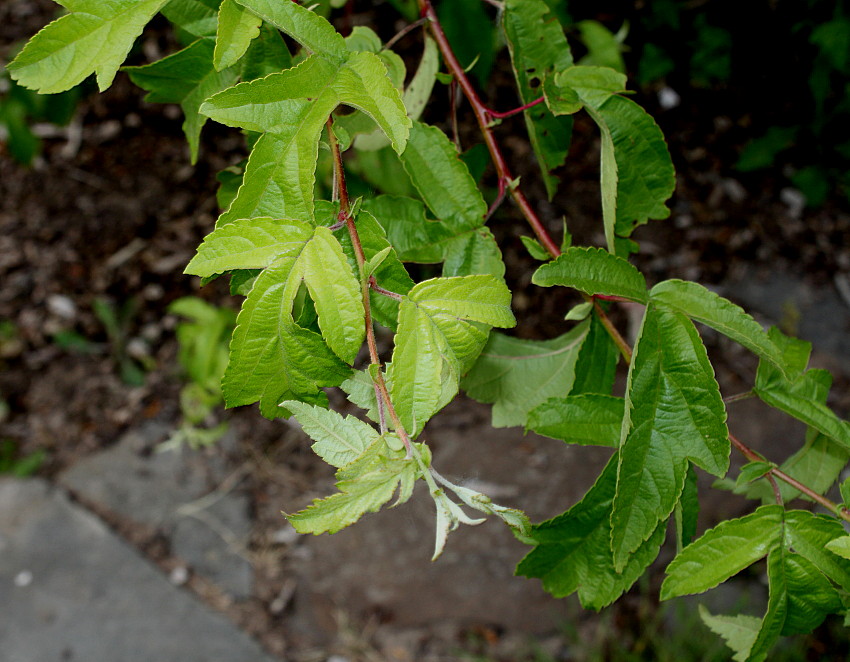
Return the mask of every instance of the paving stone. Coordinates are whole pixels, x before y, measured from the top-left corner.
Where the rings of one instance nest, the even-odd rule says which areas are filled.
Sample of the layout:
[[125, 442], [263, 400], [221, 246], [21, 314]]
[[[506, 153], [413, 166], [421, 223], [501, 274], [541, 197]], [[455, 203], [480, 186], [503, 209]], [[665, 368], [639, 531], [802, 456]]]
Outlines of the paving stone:
[[115, 446], [79, 461], [59, 476], [59, 482], [80, 498], [123, 518], [161, 530], [171, 541], [173, 553], [184, 560], [193, 570], [213, 582], [234, 598], [241, 599], [251, 596], [253, 577], [252, 567], [241, 552], [250, 535], [249, 502], [247, 497], [235, 490], [211, 497], [208, 505], [197, 501], [226, 478], [228, 469], [220, 457], [190, 450], [157, 452], [154, 447], [167, 436], [168, 429], [154, 423], [129, 432]]
[[70, 502], [63, 492], [38, 479], [21, 480], [1, 479], [0, 488], [0, 656], [4, 662], [270, 662], [275, 659], [264, 652], [256, 642], [183, 589], [172, 586], [162, 574], [89, 512]]

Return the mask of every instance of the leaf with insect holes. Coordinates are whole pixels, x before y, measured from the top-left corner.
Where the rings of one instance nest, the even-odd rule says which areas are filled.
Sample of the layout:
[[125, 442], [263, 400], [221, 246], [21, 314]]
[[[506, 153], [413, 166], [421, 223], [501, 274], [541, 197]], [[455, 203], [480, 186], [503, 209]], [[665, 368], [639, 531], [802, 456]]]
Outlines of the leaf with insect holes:
[[96, 74], [98, 87], [102, 91], [109, 87], [118, 69], [128, 54], [135, 40], [152, 17], [166, 4], [167, 0], [112, 0], [106, 3], [101, 0], [63, 0], [62, 4], [70, 12], [49, 24], [33, 37], [7, 67], [11, 77], [24, 87], [46, 94], [58, 93], [71, 89], [92, 73]]
[[144, 99], [151, 102], [180, 104], [185, 116], [183, 129], [190, 147], [192, 164], [197, 161], [200, 133], [208, 117], [199, 113], [200, 107], [208, 97], [234, 84], [239, 76], [235, 67], [218, 71], [213, 65], [213, 42], [207, 39], [199, 39], [188, 47], [148, 65], [124, 68], [134, 83], [150, 93]]
[[532, 282], [537, 285], [548, 287], [557, 285], [571, 287], [590, 295], [603, 295], [620, 297], [644, 304], [648, 298], [644, 276], [627, 261], [601, 249], [590, 247], [585, 248], [571, 247], [555, 260], [539, 267], [532, 277]]
[[492, 423], [494, 427], [524, 426], [529, 412], [551, 397], [561, 396], [571, 390], [575, 376], [575, 367], [579, 352], [587, 334], [588, 326], [586, 322], [560, 337], [544, 341], [526, 340], [493, 333], [477, 361], [461, 385], [469, 396], [481, 402], [493, 404]]
[[516, 575], [541, 579], [544, 589], [556, 597], [565, 597], [577, 591], [583, 607], [598, 610], [612, 603], [630, 587], [657, 556], [665, 533], [665, 523], [659, 524], [653, 534], [630, 559], [622, 571], [615, 570], [609, 543], [611, 532], [610, 514], [616, 486], [617, 458], [615, 453], [593, 486], [577, 504], [561, 515], [533, 526], [529, 537], [535, 546], [517, 566]]
[[[570, 68], [573, 63], [571, 52], [562, 27], [543, 0], [507, 0], [501, 17], [521, 101], [523, 105], [531, 103], [540, 97], [543, 90], [543, 82], [550, 74]], [[570, 144], [572, 129], [572, 119], [568, 117], [557, 117], [542, 103], [524, 111], [525, 122], [531, 144], [541, 170], [549, 199], [553, 198], [560, 180], [552, 171], [564, 165]]]
[[320, 136], [332, 111], [340, 104], [347, 104], [368, 114], [391, 139], [394, 149], [399, 152], [403, 150], [407, 140], [410, 123], [398, 92], [389, 79], [383, 62], [372, 52], [349, 53], [343, 64], [314, 54], [293, 68], [252, 81], [241, 83], [210, 98], [201, 108], [201, 112], [221, 123], [265, 134], [256, 143], [247, 163], [243, 183], [230, 207], [219, 219], [219, 224], [240, 218], [263, 216], [309, 218], [313, 216], [313, 189]]
[[683, 491], [689, 461], [718, 477], [724, 476], [729, 466], [730, 445], [726, 423], [726, 411], [704, 346], [692, 322], [682, 315], [659, 309], [650, 303], [646, 311], [629, 373], [626, 395], [626, 413], [622, 428], [617, 490], [612, 517], [612, 545], [616, 567], [623, 567], [629, 557], [673, 511]]
[[214, 57], [213, 61], [216, 69], [220, 71], [235, 64], [247, 51], [253, 39], [259, 36], [262, 19], [250, 12], [234, 0], [222, 0], [219, 12]]
[[510, 293], [503, 281], [487, 275], [432, 279], [415, 285], [401, 303], [394, 351], [388, 373], [392, 401], [406, 430], [415, 436], [431, 416], [456, 394], [461, 376], [467, 371], [485, 344], [490, 326], [511, 327], [516, 323], [510, 308]]

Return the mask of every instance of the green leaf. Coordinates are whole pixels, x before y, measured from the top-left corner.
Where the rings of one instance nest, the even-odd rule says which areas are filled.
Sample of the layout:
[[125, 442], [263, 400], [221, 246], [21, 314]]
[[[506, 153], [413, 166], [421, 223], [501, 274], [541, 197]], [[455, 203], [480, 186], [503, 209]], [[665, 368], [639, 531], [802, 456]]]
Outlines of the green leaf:
[[660, 524], [653, 534], [629, 560], [622, 572], [615, 570], [609, 544], [611, 532], [610, 513], [615, 491], [617, 458], [615, 453], [597, 481], [583, 499], [564, 514], [534, 526], [530, 535], [536, 546], [519, 564], [516, 570], [517, 575], [541, 579], [545, 590], [556, 597], [564, 597], [576, 591], [584, 608], [600, 609], [612, 603], [631, 586], [657, 556], [664, 538], [665, 526]]
[[624, 74], [607, 67], [591, 66], [574, 66], [556, 73], [553, 81], [557, 87], [573, 91], [583, 104], [598, 109], [611, 97], [626, 92], [626, 78]]
[[756, 617], [744, 615], [731, 616], [715, 615], [710, 614], [704, 605], [698, 605], [699, 613], [702, 620], [713, 632], [723, 638], [727, 646], [735, 652], [732, 659], [736, 662], [745, 662], [758, 634], [762, 621]]
[[533, 258], [541, 261], [548, 262], [552, 257], [546, 249], [534, 238], [522, 235], [520, 238], [523, 244]]
[[184, 273], [203, 277], [207, 277], [235, 269], [255, 269], [268, 267], [279, 257], [297, 255], [314, 233], [314, 228], [305, 222], [297, 221], [277, 220], [269, 218], [242, 219], [221, 226], [207, 236], [199, 248], [196, 255], [187, 266]]
[[[541, 96], [544, 80], [553, 72], [565, 70], [573, 64], [572, 55], [561, 25], [543, 0], [506, 0], [502, 17], [503, 27], [510, 51], [513, 68], [522, 104], [528, 104]], [[572, 130], [572, 119], [568, 117], [556, 117], [542, 104], [524, 111], [525, 121], [532, 147], [541, 169], [548, 196], [551, 201], [557, 189], [559, 178], [551, 173], [564, 164], [569, 149]]]
[[737, 479], [737, 484], [742, 485], [753, 481], [763, 477], [775, 466], [771, 463], [758, 461], [750, 462], [743, 466]]
[[219, 10], [215, 49], [213, 60], [216, 70], [220, 71], [235, 64], [247, 51], [252, 41], [259, 36], [262, 19], [248, 11], [234, 0], [223, 0]]
[[425, 202], [435, 215], [455, 233], [480, 227], [487, 212], [487, 206], [466, 165], [461, 159], [454, 145], [446, 135], [436, 127], [414, 122], [406, 148], [401, 155], [401, 163]]
[[216, 32], [218, 19], [219, 7], [221, 0], [170, 0], [163, 8], [161, 12], [169, 21], [190, 35], [196, 37], [214, 37]]
[[661, 599], [665, 600], [682, 595], [701, 593], [716, 586], [766, 556], [770, 550], [780, 544], [782, 537], [783, 510], [781, 506], [772, 505], [759, 507], [754, 513], [743, 517], [724, 521], [682, 550], [666, 568], [667, 575], [661, 587]]
[[615, 35], [602, 24], [593, 20], [584, 20], [576, 24], [579, 29], [582, 41], [587, 48], [588, 53], [581, 61], [581, 65], [596, 65], [613, 69], [620, 72], [625, 72], [625, 67], [621, 52], [623, 48], [616, 34]]
[[404, 104], [407, 109], [408, 115], [412, 120], [419, 120], [430, 98], [435, 82], [440, 63], [439, 58], [439, 50], [434, 40], [426, 34], [424, 42], [424, 51], [417, 71], [405, 90], [403, 96]]
[[461, 375], [467, 371], [485, 343], [490, 326], [511, 326], [516, 323], [509, 308], [510, 294], [503, 282], [489, 276], [467, 276], [469, 277], [432, 279], [415, 285], [401, 304], [394, 350], [388, 372], [392, 401], [406, 430], [416, 436], [431, 416], [455, 395]]
[[850, 535], [837, 538], [826, 544], [826, 549], [843, 558], [850, 560]]
[[316, 442], [311, 447], [324, 461], [338, 468], [346, 466], [362, 455], [380, 436], [374, 428], [352, 416], [344, 417], [333, 411], [295, 401], [285, 401], [281, 404], [295, 415], [305, 432]]
[[524, 426], [529, 412], [551, 397], [560, 396], [570, 391], [575, 377], [574, 370], [579, 351], [588, 331], [588, 323], [582, 323], [566, 334], [554, 339], [544, 341], [524, 340], [493, 333], [477, 361], [461, 385], [469, 396], [481, 402], [493, 404], [492, 421], [493, 427]]
[[808, 511], [794, 510], [786, 514], [786, 544], [817, 567], [822, 572], [845, 590], [850, 590], [850, 562], [829, 551], [831, 542], [844, 537], [846, 533], [841, 523], [833, 517], [816, 515]]
[[619, 446], [624, 409], [624, 399], [595, 393], [557, 398], [551, 398], [529, 412], [525, 430], [532, 430], [537, 433], [570, 443], [607, 446], [615, 448]]
[[[825, 371], [815, 370], [800, 372], [792, 379], [787, 379], [775, 368], [764, 361], [759, 361], [754, 390], [758, 397], [767, 404], [797, 418], [836, 442], [846, 449], [850, 449], [850, 425], [841, 419], [818, 398], [818, 394], [826, 383], [827, 387], [832, 378]], [[784, 337], [779, 330], [772, 328], [769, 332], [770, 337], [785, 353], [786, 372], [803, 371], [807, 362], [810, 345], [801, 341]], [[792, 359], [793, 363], [788, 361], [789, 355]]]
[[354, 27], [348, 37], [345, 38], [346, 45], [349, 50], [353, 52], [366, 52], [379, 53], [382, 48], [382, 43], [380, 38], [375, 31], [368, 27], [359, 25]]
[[398, 252], [400, 259], [413, 262], [428, 263], [444, 262], [443, 275], [447, 277], [480, 274], [489, 274], [500, 278], [504, 277], [505, 267], [498, 245], [490, 231], [483, 226], [483, 216], [478, 227], [457, 226], [447, 222], [427, 220], [422, 201], [393, 196], [379, 196], [364, 202], [364, 208], [372, 212], [385, 229], [391, 243]]
[[199, 39], [186, 48], [151, 64], [125, 68], [134, 83], [150, 93], [144, 99], [150, 102], [180, 104], [185, 116], [183, 129], [189, 143], [192, 163], [197, 161], [200, 133], [208, 117], [199, 114], [200, 107], [208, 97], [234, 84], [239, 76], [234, 68], [217, 71], [213, 64], [213, 42], [207, 39]]
[[720, 478], [728, 471], [730, 447], [726, 425], [726, 413], [713, 370], [699, 336], [691, 321], [679, 314], [661, 310], [650, 304], [647, 309], [630, 369], [626, 395], [626, 416], [623, 423], [617, 493], [612, 516], [612, 547], [617, 567], [622, 567], [631, 552], [651, 535], [658, 523], [670, 515], [682, 493], [689, 461]]
[[292, 57], [279, 31], [273, 27], [263, 24], [260, 29], [260, 35], [252, 41], [242, 61], [242, 81], [251, 81], [292, 67]]
[[261, 18], [285, 33], [314, 53], [329, 56], [339, 60], [345, 60], [349, 52], [343, 38], [327, 20], [295, 2], [282, 2], [278, 0], [237, 0], [237, 2]]
[[697, 475], [692, 464], [689, 464], [685, 485], [682, 495], [674, 513], [677, 533], [677, 552], [692, 542], [696, 534], [699, 512], [699, 501]]
[[284, 416], [288, 413], [277, 405], [285, 399], [321, 404], [327, 401], [319, 386], [338, 386], [350, 373], [350, 368], [334, 355], [319, 335], [297, 326], [292, 319], [290, 311], [297, 287], [291, 284], [296, 258], [284, 257], [261, 273], [257, 278], [243, 305], [231, 343], [229, 363], [222, 382], [222, 390], [228, 407], [250, 404], [259, 401], [261, 413], [267, 417]]
[[294, 68], [256, 80], [239, 84], [212, 97], [201, 107], [201, 112], [222, 123], [257, 132], [266, 132], [256, 144], [248, 161], [243, 184], [229, 210], [219, 219], [219, 223], [257, 216], [290, 217], [313, 217], [313, 191], [319, 139], [330, 113], [340, 104], [347, 104], [368, 114], [391, 139], [395, 151], [401, 151], [406, 143], [410, 124], [399, 95], [387, 76], [385, 66], [375, 54], [353, 52], [341, 66], [320, 56], [312, 56]]
[[549, 287], [557, 285], [574, 288], [591, 295], [599, 294], [620, 297], [643, 303], [647, 301], [646, 283], [643, 276], [635, 267], [625, 260], [598, 248], [588, 247], [572, 247], [555, 260], [539, 267], [532, 277], [532, 282], [540, 286]]
[[13, 79], [23, 86], [45, 94], [63, 92], [77, 85], [92, 73], [96, 73], [98, 86], [101, 91], [109, 87], [118, 69], [146, 24], [166, 4], [167, 0], [112, 0], [108, 3], [98, 0], [63, 0], [63, 5], [70, 13], [52, 22], [35, 35], [7, 67]]
[[494, 47], [495, 31], [492, 21], [479, 0], [441, 0], [437, 7], [437, 13], [445, 33], [454, 51], [462, 66], [473, 74], [481, 85], [485, 85], [495, 60], [496, 49]]
[[621, 354], [595, 312], [590, 319], [590, 326], [585, 340], [582, 344], [575, 367], [575, 379], [570, 395], [579, 395], [585, 393], [599, 393], [605, 395], [611, 395], [616, 375], [616, 366]]
[[385, 459], [366, 471], [337, 483], [340, 492], [321, 500], [317, 499], [306, 509], [292, 515], [287, 515], [287, 519], [300, 534], [310, 533], [317, 535], [327, 532], [332, 534], [355, 522], [367, 512], [376, 512], [394, 496], [400, 484], [409, 483], [415, 478], [416, 466], [414, 460], [394, 459]]
[[837, 591], [821, 572], [811, 563], [797, 554], [786, 553], [784, 557], [787, 588], [788, 614], [783, 625], [782, 636], [809, 633], [820, 625], [827, 615], [842, 610], [842, 602]]
[[740, 307], [697, 283], [673, 279], [659, 283], [650, 290], [650, 299], [655, 303], [668, 309], [679, 312], [714, 329], [739, 343], [760, 357], [768, 361], [781, 370], [785, 369], [782, 353], [769, 336], [755, 320]]

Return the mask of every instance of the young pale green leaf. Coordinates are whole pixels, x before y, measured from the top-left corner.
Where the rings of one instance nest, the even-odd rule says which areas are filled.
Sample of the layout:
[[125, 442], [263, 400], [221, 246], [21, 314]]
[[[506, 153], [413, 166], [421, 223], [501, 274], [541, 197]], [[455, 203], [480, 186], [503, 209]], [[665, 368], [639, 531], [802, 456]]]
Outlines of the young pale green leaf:
[[712, 368], [701, 340], [691, 321], [682, 315], [659, 309], [650, 303], [646, 312], [630, 370], [626, 395], [626, 416], [623, 423], [617, 491], [612, 517], [612, 547], [617, 567], [622, 567], [631, 552], [651, 535], [658, 523], [670, 516], [682, 492], [689, 460], [710, 473], [722, 478], [728, 469], [730, 449], [726, 424], [726, 412]]
[[70, 13], [49, 24], [34, 36], [6, 68], [14, 80], [23, 86], [43, 94], [63, 92], [77, 85], [92, 73], [96, 73], [98, 87], [102, 91], [109, 87], [118, 69], [128, 54], [135, 40], [152, 17], [166, 4], [167, 0], [115, 0], [105, 3], [101, 0], [63, 0], [63, 5]]
[[572, 247], [555, 260], [539, 267], [532, 277], [532, 282], [540, 286], [549, 287], [557, 285], [571, 287], [591, 295], [599, 294], [620, 297], [643, 303], [648, 300], [645, 280], [642, 274], [627, 261], [601, 249], [590, 247]]
[[826, 549], [843, 558], [850, 560], [850, 535], [832, 540], [826, 545]]
[[162, 15], [181, 30], [195, 37], [214, 37], [216, 33], [220, 0], [170, 0], [161, 10]]
[[664, 600], [683, 595], [701, 593], [716, 586], [767, 555], [770, 550], [781, 544], [782, 536], [783, 510], [781, 506], [774, 505], [760, 507], [753, 513], [741, 518], [724, 521], [682, 550], [666, 568], [667, 575], [661, 589], [661, 599]]
[[150, 93], [144, 98], [150, 102], [180, 104], [185, 116], [183, 129], [189, 143], [192, 163], [197, 161], [200, 133], [208, 117], [199, 114], [200, 107], [207, 98], [234, 84], [238, 77], [238, 72], [233, 68], [217, 71], [213, 64], [213, 42], [208, 39], [200, 39], [180, 51], [148, 65], [125, 68], [134, 83]]
[[222, 382], [222, 391], [228, 407], [250, 404], [259, 401], [261, 413], [270, 418], [287, 415], [287, 411], [278, 406], [280, 402], [287, 399], [320, 404], [326, 403], [326, 397], [319, 387], [339, 385], [351, 373], [350, 368], [334, 355], [319, 335], [297, 326], [292, 320], [291, 311], [295, 288], [291, 282], [298, 258], [284, 257], [261, 273], [257, 278], [243, 305], [231, 343], [230, 360]]
[[549, 437], [576, 444], [609, 446], [615, 448], [619, 446], [624, 409], [624, 399], [616, 397], [598, 394], [586, 394], [557, 398], [550, 398], [530, 412], [526, 423], [526, 429]]
[[769, 336], [755, 320], [740, 307], [697, 283], [673, 279], [659, 283], [650, 290], [650, 299], [655, 303], [668, 309], [677, 311], [726, 335], [781, 370], [785, 370], [782, 353]]
[[196, 254], [187, 266], [184, 273], [202, 277], [206, 277], [237, 269], [256, 269], [268, 267], [279, 257], [292, 256], [299, 254], [304, 245], [314, 233], [313, 227], [303, 221], [285, 220], [277, 220], [269, 218], [242, 219], [221, 226], [205, 237]]
[[609, 545], [611, 504], [615, 493], [617, 459], [615, 454], [595, 484], [579, 503], [562, 515], [534, 526], [530, 535], [536, 547], [518, 564], [516, 575], [541, 579], [545, 590], [556, 597], [564, 597], [576, 591], [584, 608], [600, 609], [612, 603], [630, 587], [657, 556], [665, 533], [665, 524], [659, 524], [654, 533], [629, 560], [622, 572], [615, 570]]
[[756, 617], [744, 615], [729, 616], [713, 615], [702, 605], [698, 606], [701, 619], [713, 632], [723, 638], [727, 646], [734, 651], [733, 660], [737, 662], [746, 662], [748, 654], [755, 641], [761, 626], [761, 620]]
[[850, 561], [833, 553], [828, 545], [833, 541], [844, 537], [846, 533], [840, 522], [834, 518], [817, 515], [807, 511], [796, 510], [786, 513], [786, 544], [816, 567], [845, 590], [850, 590]]
[[546, 249], [535, 239], [531, 237], [522, 235], [520, 238], [523, 244], [533, 258], [541, 261], [548, 262], [552, 257]]
[[464, 379], [461, 385], [469, 396], [481, 402], [493, 403], [492, 424], [496, 427], [525, 426], [530, 411], [548, 399], [568, 393], [573, 385], [575, 364], [588, 330], [588, 323], [582, 323], [566, 334], [554, 339], [543, 341], [523, 340], [494, 333], [470, 372]]
[[388, 376], [392, 401], [407, 431], [415, 436], [435, 412], [447, 404], [456, 393], [461, 376], [468, 370], [486, 342], [490, 326], [511, 326], [516, 323], [509, 308], [510, 294], [503, 282], [489, 276], [471, 276], [462, 278], [434, 279], [415, 285], [401, 304], [394, 350]]
[[574, 91], [583, 104], [595, 108], [599, 108], [611, 97], [626, 91], [626, 75], [608, 67], [590, 66], [574, 66], [556, 73], [554, 80], [555, 86]]
[[[502, 15], [503, 27], [510, 51], [512, 63], [522, 104], [528, 104], [540, 97], [544, 80], [554, 72], [565, 70], [573, 65], [572, 55], [561, 25], [543, 0], [506, 0]], [[559, 179], [552, 172], [564, 164], [569, 148], [572, 130], [572, 119], [568, 117], [556, 117], [543, 105], [539, 104], [524, 111], [526, 125], [533, 150], [541, 169], [548, 196], [551, 200], [557, 189]]]
[[564, 317], [565, 321], [582, 321], [588, 318], [593, 312], [593, 302], [589, 301], [584, 301], [570, 309]]
[[414, 122], [406, 148], [400, 157], [405, 170], [427, 205], [438, 219], [456, 233], [480, 227], [487, 212], [487, 206], [466, 165], [460, 158], [456, 148], [447, 135], [435, 127]]
[[330, 113], [342, 102], [368, 113], [390, 138], [396, 151], [404, 150], [410, 125], [398, 92], [387, 77], [384, 65], [375, 54], [363, 52], [351, 54], [341, 65], [318, 55], [310, 57], [294, 68], [235, 86], [212, 97], [201, 107], [201, 112], [222, 123], [258, 132], [266, 132], [256, 144], [249, 158], [242, 186], [227, 212], [219, 219], [219, 223], [242, 218], [269, 215], [279, 217], [311, 217], [313, 213], [313, 194], [319, 139]]
[[367, 26], [355, 26], [345, 40], [347, 48], [353, 52], [371, 52], [376, 54], [380, 52], [382, 48], [382, 43], [380, 38], [375, 31]]
[[409, 483], [415, 478], [416, 466], [414, 460], [387, 459], [368, 470], [336, 484], [340, 492], [324, 499], [316, 499], [307, 509], [291, 515], [287, 515], [287, 519], [299, 533], [307, 534], [335, 533], [360, 519], [365, 513], [377, 511], [390, 500], [399, 488], [400, 483]]
[[802, 372], [808, 360], [809, 344], [802, 341], [786, 338], [776, 329], [770, 329], [769, 336], [783, 351], [785, 359], [786, 373], [797, 374], [791, 380], [784, 377], [780, 371], [765, 361], [759, 361], [754, 390], [758, 397], [767, 404], [785, 412], [809, 425], [845, 448], [850, 450], [850, 424], [840, 418], [828, 407], [821, 396], [825, 384], [827, 391], [832, 379], [827, 372], [820, 370], [810, 370]]
[[352, 416], [344, 417], [334, 411], [292, 400], [282, 403], [297, 419], [306, 433], [316, 442], [311, 447], [324, 461], [338, 468], [346, 466], [362, 455], [380, 436], [374, 428]]
[[237, 0], [237, 2], [264, 20], [285, 33], [314, 53], [326, 55], [340, 61], [345, 59], [349, 53], [343, 38], [328, 21], [297, 2], [282, 2], [278, 0]]
[[255, 15], [233, 0], [223, 0], [219, 10], [214, 56], [213, 60], [215, 68], [220, 71], [235, 64], [247, 51], [253, 39], [259, 36], [262, 19]]

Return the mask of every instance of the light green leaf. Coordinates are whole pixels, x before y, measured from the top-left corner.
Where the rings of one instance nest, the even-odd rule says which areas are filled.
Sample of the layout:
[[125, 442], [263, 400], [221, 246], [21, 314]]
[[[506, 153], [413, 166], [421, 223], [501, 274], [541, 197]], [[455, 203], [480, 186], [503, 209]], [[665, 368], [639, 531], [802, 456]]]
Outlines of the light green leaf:
[[584, 301], [570, 309], [564, 317], [565, 321], [582, 321], [590, 316], [593, 312], [593, 302], [589, 301]]
[[622, 398], [598, 394], [586, 394], [557, 398], [550, 398], [529, 413], [526, 428], [540, 434], [567, 442], [585, 445], [601, 445], [615, 448], [619, 446], [624, 409], [624, 402]]
[[551, 397], [560, 396], [570, 391], [575, 377], [574, 371], [579, 352], [588, 330], [588, 323], [582, 323], [566, 334], [554, 339], [545, 341], [524, 340], [493, 333], [473, 368], [460, 384], [469, 396], [481, 402], [493, 403], [492, 423], [495, 427], [524, 426], [530, 411]]
[[234, 0], [222, 0], [219, 12], [214, 56], [213, 61], [216, 69], [220, 71], [234, 64], [245, 54], [253, 40], [259, 36], [262, 19], [250, 12]]
[[267, 132], [256, 144], [248, 161], [243, 184], [229, 210], [219, 219], [219, 223], [253, 216], [296, 217], [311, 217], [313, 212], [313, 191], [319, 139], [330, 113], [340, 104], [348, 104], [368, 114], [391, 139], [394, 149], [401, 151], [406, 143], [410, 121], [406, 116], [399, 94], [386, 75], [386, 69], [376, 54], [352, 53], [341, 66], [320, 56], [310, 57], [294, 68], [235, 86], [210, 98], [200, 110], [218, 122], [258, 132]]
[[650, 290], [650, 299], [657, 304], [683, 314], [716, 330], [739, 343], [760, 357], [768, 361], [781, 370], [785, 370], [783, 357], [779, 349], [757, 322], [740, 307], [697, 283], [673, 279], [659, 283]]
[[307, 534], [335, 533], [358, 520], [368, 512], [376, 512], [394, 496], [401, 482], [409, 482], [417, 472], [414, 460], [387, 459], [368, 471], [337, 483], [340, 492], [324, 499], [316, 499], [307, 509], [291, 515], [286, 516], [298, 533]]
[[701, 593], [716, 586], [766, 556], [770, 550], [778, 546], [782, 539], [783, 510], [781, 506], [773, 505], [759, 507], [754, 513], [741, 518], [724, 521], [682, 550], [673, 560], [666, 569], [667, 576], [662, 585], [660, 599], [664, 600], [683, 595]]
[[282, 2], [278, 0], [236, 0], [242, 5], [261, 18], [285, 33], [314, 53], [326, 55], [343, 61], [349, 53], [343, 38], [327, 20], [295, 2]]
[[109, 87], [118, 69], [128, 54], [135, 40], [152, 17], [166, 4], [167, 0], [112, 0], [108, 3], [98, 0], [64, 0], [63, 5], [70, 13], [52, 22], [35, 35], [6, 68], [14, 79], [21, 85], [44, 94], [63, 92], [77, 85], [92, 73], [96, 73], [98, 87], [102, 91]]
[[533, 258], [542, 261], [547, 262], [553, 258], [546, 249], [535, 239], [531, 237], [523, 235], [520, 238], [523, 244]]
[[260, 29], [260, 35], [252, 41], [242, 61], [242, 81], [251, 81], [292, 67], [292, 57], [279, 31], [273, 27], [263, 24]]
[[359, 25], [354, 27], [349, 35], [345, 39], [346, 45], [349, 50], [353, 52], [366, 52], [379, 53], [382, 47], [382, 43], [380, 38], [375, 31], [366, 26]]
[[736, 662], [745, 662], [761, 627], [761, 620], [756, 617], [744, 615], [728, 616], [710, 614], [704, 605], [698, 605], [699, 613], [702, 620], [713, 632], [723, 638], [727, 646], [735, 652], [732, 659]]
[[352, 416], [344, 417], [333, 411], [291, 400], [282, 403], [297, 419], [306, 433], [316, 442], [311, 447], [324, 461], [338, 468], [346, 466], [362, 455], [380, 436], [378, 432], [367, 424]]
[[183, 128], [190, 147], [192, 164], [197, 161], [200, 133], [208, 117], [199, 114], [199, 109], [207, 98], [235, 83], [239, 73], [233, 68], [217, 71], [213, 65], [213, 41], [206, 39], [199, 39], [186, 48], [151, 64], [125, 68], [134, 83], [150, 93], [144, 99], [150, 102], [180, 104], [185, 116]]
[[673, 510], [682, 493], [689, 460], [710, 473], [721, 478], [728, 471], [730, 447], [726, 425], [726, 411], [705, 349], [693, 324], [683, 315], [662, 310], [650, 304], [647, 309], [630, 369], [626, 397], [626, 416], [623, 423], [617, 491], [612, 518], [612, 547], [617, 567], [622, 567], [631, 552], [637, 548]]
[[849, 560], [850, 560], [850, 535], [837, 538], [826, 544], [826, 549], [837, 555]]
[[612, 603], [631, 586], [657, 556], [664, 538], [665, 526], [660, 524], [652, 535], [629, 560], [622, 571], [615, 570], [609, 543], [611, 533], [610, 514], [615, 491], [617, 458], [615, 453], [595, 484], [579, 503], [560, 516], [533, 526], [530, 537], [537, 546], [518, 564], [516, 575], [542, 579], [544, 590], [556, 597], [564, 597], [576, 591], [584, 608], [600, 609]]
[[[818, 396], [825, 383], [828, 389], [832, 377], [824, 371], [814, 369], [799, 373], [791, 379], [787, 379], [775, 368], [764, 361], [759, 361], [754, 390], [760, 399], [770, 406], [779, 409], [809, 425], [847, 449], [850, 449], [850, 425], [835, 414]], [[810, 345], [799, 340], [787, 338], [774, 328], [769, 331], [770, 338], [785, 352], [786, 373], [793, 373], [796, 369], [802, 370], [807, 362]], [[793, 357], [793, 364], [788, 361], [789, 356]]]
[[590, 66], [574, 66], [556, 73], [554, 80], [555, 86], [574, 91], [582, 103], [593, 108], [599, 108], [611, 97], [626, 91], [626, 75], [608, 67]]
[[601, 249], [590, 247], [572, 247], [555, 260], [539, 267], [532, 277], [532, 282], [540, 286], [549, 287], [557, 285], [571, 287], [591, 295], [599, 294], [620, 297], [643, 303], [647, 301], [646, 283], [642, 274], [627, 261]]
[[510, 294], [503, 282], [489, 276], [470, 276], [462, 278], [448, 278], [434, 279], [417, 284], [401, 303], [394, 351], [388, 373], [391, 397], [401, 420], [408, 432], [416, 436], [429, 418], [456, 394], [460, 378], [471, 366], [486, 342], [489, 326], [511, 326], [516, 323], [509, 308]]
[[796, 510], [786, 513], [786, 544], [817, 567], [823, 573], [838, 584], [845, 590], [850, 590], [850, 562], [828, 550], [831, 542], [847, 535], [841, 523], [836, 518], [817, 515], [807, 511]]
[[587, 48], [588, 54], [581, 60], [580, 64], [590, 66], [594, 65], [611, 68], [620, 72], [625, 72], [625, 67], [621, 52], [623, 48], [618, 37], [609, 30], [600, 22], [593, 20], [584, 20], [576, 24], [580, 32], [581, 40]]
[[740, 485], [746, 484], [765, 476], [775, 465], [767, 462], [756, 461], [748, 463], [742, 467], [736, 482]]
[[[554, 72], [565, 70], [573, 64], [572, 55], [561, 25], [543, 0], [506, 0], [502, 20], [522, 104], [528, 104], [541, 96], [544, 80]], [[569, 149], [572, 130], [572, 119], [568, 117], [556, 117], [542, 104], [523, 111], [531, 144], [541, 169], [550, 201], [557, 189], [559, 180], [552, 172], [564, 164]]]
[[435, 215], [455, 233], [480, 227], [487, 212], [487, 206], [466, 165], [460, 158], [455, 146], [443, 132], [435, 127], [414, 122], [406, 148], [401, 155], [401, 163], [425, 202]]
[[218, 19], [219, 7], [221, 0], [170, 0], [163, 8], [161, 12], [168, 20], [182, 30], [196, 37], [214, 37], [216, 32]]
[[403, 94], [403, 100], [409, 116], [414, 121], [420, 118], [430, 98], [436, 79], [436, 75], [439, 69], [439, 50], [434, 40], [426, 34], [424, 42], [424, 51], [418, 68]]
[[498, 243], [490, 230], [484, 226], [458, 235], [445, 244], [443, 275], [445, 277], [479, 275], [491, 275], [500, 279], [504, 277], [506, 269]]
[[278, 406], [281, 401], [290, 399], [319, 404], [328, 401], [318, 387], [339, 385], [350, 373], [350, 368], [334, 355], [319, 335], [295, 325], [291, 313], [292, 304], [297, 288], [292, 281], [297, 258], [284, 257], [261, 273], [257, 278], [243, 305], [231, 343], [229, 364], [222, 382], [222, 390], [228, 407], [250, 404], [259, 401], [261, 413], [267, 417], [285, 416], [288, 412]]

